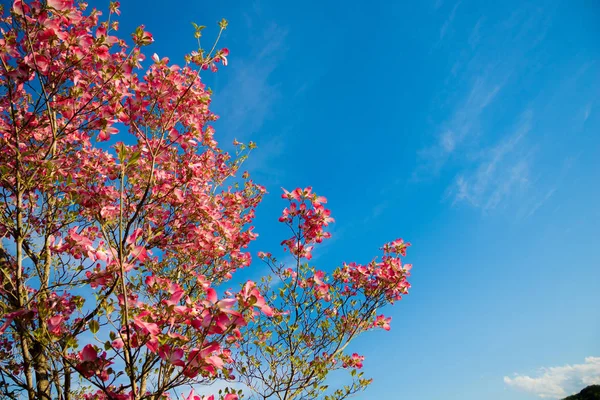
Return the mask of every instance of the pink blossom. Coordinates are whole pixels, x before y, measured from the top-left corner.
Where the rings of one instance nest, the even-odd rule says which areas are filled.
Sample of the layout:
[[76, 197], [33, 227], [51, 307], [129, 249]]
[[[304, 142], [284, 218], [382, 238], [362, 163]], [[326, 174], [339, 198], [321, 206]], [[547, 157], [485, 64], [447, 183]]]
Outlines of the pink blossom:
[[52, 8], [56, 10], [61, 11], [69, 9], [73, 7], [73, 0], [47, 0], [47, 5]]
[[88, 361], [92, 362], [96, 360], [98, 357], [97, 352], [91, 344], [87, 344], [82, 350], [79, 354], [79, 359], [84, 362]]
[[376, 319], [373, 326], [383, 328], [384, 330], [389, 331], [390, 327], [391, 317], [386, 318], [384, 315], [378, 315]]

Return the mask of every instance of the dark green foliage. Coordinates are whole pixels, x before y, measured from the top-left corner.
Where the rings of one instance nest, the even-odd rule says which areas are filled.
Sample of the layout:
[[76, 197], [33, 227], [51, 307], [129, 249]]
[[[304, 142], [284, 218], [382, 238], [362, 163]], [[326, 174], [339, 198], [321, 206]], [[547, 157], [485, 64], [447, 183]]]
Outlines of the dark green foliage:
[[580, 393], [569, 396], [562, 400], [600, 400], [600, 385], [591, 385], [581, 390]]

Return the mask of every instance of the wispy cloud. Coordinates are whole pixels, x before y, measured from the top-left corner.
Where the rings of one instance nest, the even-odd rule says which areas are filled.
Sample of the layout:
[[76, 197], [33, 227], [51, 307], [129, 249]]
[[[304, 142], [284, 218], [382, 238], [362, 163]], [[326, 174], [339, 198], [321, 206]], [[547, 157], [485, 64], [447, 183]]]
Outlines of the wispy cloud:
[[540, 208], [553, 196], [557, 189], [556, 187], [552, 187], [538, 202], [537, 201], [529, 212], [527, 216], [532, 216]]
[[225, 76], [226, 80], [213, 96], [213, 109], [217, 114], [227, 116], [216, 123], [218, 131], [224, 145], [228, 145], [236, 139], [242, 142], [254, 141], [258, 147], [252, 153], [243, 167], [254, 175], [260, 175], [260, 181], [266, 185], [278, 183], [281, 178], [281, 169], [273, 166], [273, 161], [283, 153], [284, 149], [283, 137], [286, 132], [265, 133], [263, 127], [265, 123], [276, 111], [277, 102], [282, 98], [280, 82], [274, 78], [274, 73], [280, 66], [284, 60], [287, 48], [286, 43], [287, 29], [268, 19], [258, 0], [249, 5], [248, 12], [244, 15], [247, 32], [247, 38], [239, 50], [240, 55], [233, 51]]
[[423, 160], [416, 172], [417, 176], [422, 175], [425, 171], [437, 173], [444, 165], [450, 156], [471, 136], [477, 134], [480, 128], [480, 120], [482, 115], [486, 109], [493, 101], [502, 88], [504, 81], [492, 81], [487, 77], [483, 75], [474, 79], [470, 90], [464, 99], [455, 110], [449, 119], [441, 124], [436, 143], [432, 146], [419, 152]]
[[461, 3], [459, 0], [454, 6], [448, 17], [443, 24], [440, 30], [440, 39], [443, 39], [447, 33], [449, 28], [451, 27], [453, 21], [454, 21], [456, 14], [456, 12]]
[[525, 136], [531, 129], [532, 112], [528, 111], [522, 117], [513, 134], [504, 139], [497, 145], [487, 150], [483, 150], [478, 162], [473, 168], [468, 168], [459, 174], [450, 190], [454, 198], [454, 203], [463, 201], [487, 211], [495, 208], [516, 189], [527, 185], [529, 173], [529, 154], [520, 146]]
[[534, 394], [541, 398], [558, 399], [579, 391], [584, 387], [593, 384], [600, 384], [600, 357], [587, 357], [583, 364], [566, 365], [557, 367], [542, 368], [537, 376], [532, 377], [527, 375], [516, 374], [512, 377], [505, 376], [504, 381], [507, 385], [520, 390]]
[[592, 109], [592, 105], [593, 104], [589, 103], [584, 108], [582, 112], [582, 122], [584, 123], [587, 121], [591, 114]]
[[225, 136], [231, 139], [235, 138], [243, 140], [253, 134], [261, 128], [266, 118], [272, 110], [273, 105], [280, 97], [280, 93], [277, 83], [272, 81], [272, 75], [282, 60], [285, 48], [285, 39], [287, 30], [274, 23], [270, 23], [256, 39], [256, 49], [252, 49], [252, 57], [236, 60], [233, 56], [229, 67], [233, 74], [223, 89], [215, 97], [216, 108], [228, 118], [220, 124]]
[[485, 19], [484, 17], [480, 17], [479, 19], [472, 30], [472, 31], [469, 37], [468, 42], [471, 48], [475, 48], [477, 46], [481, 39], [481, 28]]
[[[541, 45], [551, 24], [553, 12], [545, 12], [537, 6], [525, 4], [506, 15], [506, 19], [494, 20], [483, 15], [475, 16], [471, 31], [456, 32], [457, 37], [448, 48], [435, 48], [441, 51], [451, 49], [456, 58], [448, 63], [449, 71], [431, 112], [434, 123], [432, 139], [429, 145], [419, 152], [419, 162], [413, 174], [414, 180], [420, 181], [432, 176], [447, 180], [445, 197], [455, 204], [459, 203], [468, 204], [485, 212], [500, 208], [519, 195], [528, 206], [523, 215], [533, 213], [552, 197], [554, 185], [546, 185], [543, 191], [538, 186], [545, 186], [534, 160], [546, 156], [547, 144], [544, 123], [548, 100], [534, 95], [528, 98], [521, 96], [517, 86], [529, 81], [541, 63]], [[460, 2], [455, 4], [441, 27], [440, 38], [449, 37], [455, 19], [460, 13]], [[536, 135], [528, 134], [535, 126]], [[463, 35], [462, 40], [459, 45], [459, 34]], [[583, 109], [582, 120], [587, 115]]]
[[540, 209], [554, 197], [557, 192], [561, 188], [566, 177], [581, 153], [581, 151], [578, 155], [565, 157], [558, 170], [553, 171], [551, 180], [545, 185], [539, 182], [537, 186], [546, 186], [542, 187], [536, 188], [536, 192], [532, 193], [531, 196], [530, 201], [523, 201], [520, 213], [521, 217], [531, 217]]

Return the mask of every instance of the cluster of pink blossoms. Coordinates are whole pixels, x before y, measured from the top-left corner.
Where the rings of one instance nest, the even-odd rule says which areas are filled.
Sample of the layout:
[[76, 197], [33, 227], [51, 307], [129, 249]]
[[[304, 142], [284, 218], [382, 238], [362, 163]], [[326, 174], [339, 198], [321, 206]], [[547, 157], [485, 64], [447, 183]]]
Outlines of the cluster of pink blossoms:
[[365, 357], [360, 355], [356, 353], [353, 353], [352, 356], [346, 358], [346, 359], [343, 364], [343, 368], [354, 368], [359, 369], [363, 367], [363, 362]]
[[359, 291], [366, 295], [385, 295], [386, 300], [392, 303], [397, 300], [401, 299], [403, 295], [407, 294], [411, 284], [406, 280], [410, 276], [411, 264], [402, 264], [401, 255], [405, 255], [406, 249], [411, 243], [405, 243], [402, 239], [398, 239], [383, 246], [384, 255], [379, 263], [375, 260], [368, 264], [364, 265], [353, 263], [347, 263], [340, 269], [336, 271], [335, 277], [343, 282], [348, 284], [345, 289], [347, 292], [352, 293]]
[[322, 205], [327, 203], [326, 197], [318, 196], [313, 193], [311, 186], [304, 189], [298, 188], [290, 192], [284, 189], [284, 193], [281, 197], [290, 201], [290, 205], [284, 209], [279, 221], [287, 224], [295, 232], [294, 236], [283, 241], [284, 249], [289, 249], [290, 253], [300, 258], [305, 258], [309, 260], [312, 258], [312, 252], [315, 243], [321, 243], [323, 240], [331, 237], [330, 233], [323, 229], [335, 220], [330, 216], [331, 212]]

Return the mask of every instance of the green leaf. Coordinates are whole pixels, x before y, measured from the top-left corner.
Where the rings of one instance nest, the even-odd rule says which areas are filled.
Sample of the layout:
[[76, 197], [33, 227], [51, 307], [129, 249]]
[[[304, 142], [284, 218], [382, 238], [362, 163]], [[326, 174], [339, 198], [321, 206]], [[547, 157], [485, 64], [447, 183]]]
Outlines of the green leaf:
[[66, 348], [75, 348], [79, 345], [78, 344], [77, 340], [73, 337], [68, 337], [66, 341]]
[[115, 149], [118, 155], [118, 156], [120, 163], [123, 163], [125, 158], [125, 147], [123, 143], [119, 143], [115, 145]]
[[94, 334], [96, 334], [99, 330], [99, 325], [98, 321], [94, 320], [90, 320], [88, 324], [91, 332]]
[[128, 165], [135, 165], [139, 159], [141, 155], [141, 152], [139, 151], [135, 151], [131, 156], [129, 160]]

